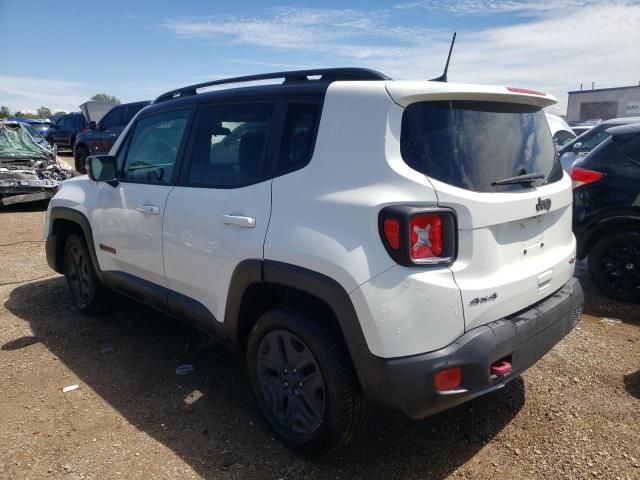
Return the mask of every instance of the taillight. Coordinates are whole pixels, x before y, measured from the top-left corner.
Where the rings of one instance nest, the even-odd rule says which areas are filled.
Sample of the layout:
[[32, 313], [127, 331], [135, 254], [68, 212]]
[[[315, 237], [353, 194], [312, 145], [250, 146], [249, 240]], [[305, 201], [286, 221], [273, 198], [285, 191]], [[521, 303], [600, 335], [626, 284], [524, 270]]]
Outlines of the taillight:
[[384, 219], [384, 233], [387, 243], [391, 249], [396, 250], [400, 249], [400, 224], [398, 220], [392, 219]]
[[536, 95], [542, 95], [542, 96], [546, 95], [545, 92], [534, 90], [522, 88], [514, 87], [506, 87], [508, 91], [515, 93], [520, 93]]
[[603, 178], [604, 174], [600, 172], [592, 170], [576, 167], [572, 167], [570, 170], [570, 176], [572, 180], [572, 186], [574, 189], [579, 187], [585, 185], [595, 182]]
[[442, 250], [442, 223], [440, 214], [416, 214], [411, 217], [410, 222], [410, 255], [412, 259], [416, 260], [436, 257], [440, 257]]
[[427, 208], [404, 206], [385, 207], [380, 213], [379, 220], [379, 226], [380, 234], [387, 252], [398, 264], [406, 266], [413, 266], [417, 264], [450, 264], [455, 260], [457, 249], [457, 230], [455, 214], [452, 210], [443, 208]]

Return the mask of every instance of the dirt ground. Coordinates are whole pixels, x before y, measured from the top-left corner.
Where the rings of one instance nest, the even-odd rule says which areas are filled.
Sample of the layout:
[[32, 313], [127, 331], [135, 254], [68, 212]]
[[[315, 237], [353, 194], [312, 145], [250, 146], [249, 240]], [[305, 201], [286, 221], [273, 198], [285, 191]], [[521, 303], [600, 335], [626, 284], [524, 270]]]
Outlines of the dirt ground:
[[[0, 211], [0, 479], [114, 479], [118, 478], [157, 479], [207, 478], [214, 479], [412, 479], [449, 478], [488, 479], [636, 479], [640, 478], [640, 307], [606, 301], [594, 289], [581, 263], [577, 269], [587, 295], [586, 314], [577, 328], [529, 371], [502, 390], [421, 422], [414, 422], [389, 412], [373, 411], [367, 427], [351, 446], [327, 458], [309, 459], [290, 452], [274, 441], [252, 398], [242, 359], [190, 328], [124, 299], [114, 313], [93, 319], [75, 312], [68, 298], [64, 278], [51, 271], [46, 264], [41, 237], [45, 211], [34, 205]], [[189, 376], [176, 376], [177, 365], [191, 363], [196, 370]], [[77, 384], [79, 389], [63, 394], [62, 387]], [[623, 320], [619, 323], [604, 321], [601, 317]]]

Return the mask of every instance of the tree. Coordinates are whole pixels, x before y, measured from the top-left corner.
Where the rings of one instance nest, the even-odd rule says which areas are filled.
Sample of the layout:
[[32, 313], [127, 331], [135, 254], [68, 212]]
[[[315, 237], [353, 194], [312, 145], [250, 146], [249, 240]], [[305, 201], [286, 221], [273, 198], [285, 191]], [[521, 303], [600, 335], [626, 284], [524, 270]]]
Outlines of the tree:
[[1, 106], [0, 109], [0, 118], [6, 118], [12, 115], [8, 107], [4, 106]]
[[49, 108], [42, 106], [37, 111], [37, 115], [41, 118], [47, 118], [51, 116], [51, 111]]
[[98, 93], [91, 97], [91, 100], [105, 102], [109, 102], [119, 104], [121, 103], [119, 99], [117, 97], [103, 93]]
[[58, 111], [53, 114], [53, 116], [59, 117], [57, 116], [60, 116], [64, 115], [68, 112], [62, 111]]

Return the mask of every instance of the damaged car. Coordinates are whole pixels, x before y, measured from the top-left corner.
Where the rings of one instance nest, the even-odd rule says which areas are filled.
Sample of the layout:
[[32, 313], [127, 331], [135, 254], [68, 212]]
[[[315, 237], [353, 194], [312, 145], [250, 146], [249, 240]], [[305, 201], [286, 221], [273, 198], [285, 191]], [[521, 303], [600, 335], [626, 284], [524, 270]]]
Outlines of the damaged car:
[[47, 200], [57, 192], [60, 182], [77, 175], [75, 171], [68, 167], [66, 168], [59, 163], [55, 151], [36, 144], [28, 131], [18, 122], [0, 122], [0, 207], [13, 204]]

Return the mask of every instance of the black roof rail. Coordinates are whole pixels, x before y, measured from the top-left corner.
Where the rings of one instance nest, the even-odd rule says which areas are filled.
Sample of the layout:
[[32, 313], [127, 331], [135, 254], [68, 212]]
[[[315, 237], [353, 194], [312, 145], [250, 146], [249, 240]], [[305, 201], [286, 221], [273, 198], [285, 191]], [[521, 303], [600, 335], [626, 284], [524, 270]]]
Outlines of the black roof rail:
[[188, 86], [165, 93], [156, 98], [155, 103], [174, 98], [188, 96], [197, 94], [197, 90], [203, 88], [220, 85], [265, 80], [283, 78], [285, 83], [300, 82], [308, 81], [310, 76], [320, 76], [319, 81], [329, 82], [343, 80], [391, 80], [387, 76], [375, 70], [364, 68], [328, 68], [326, 69], [315, 69], [277, 72], [236, 77], [216, 80]]

